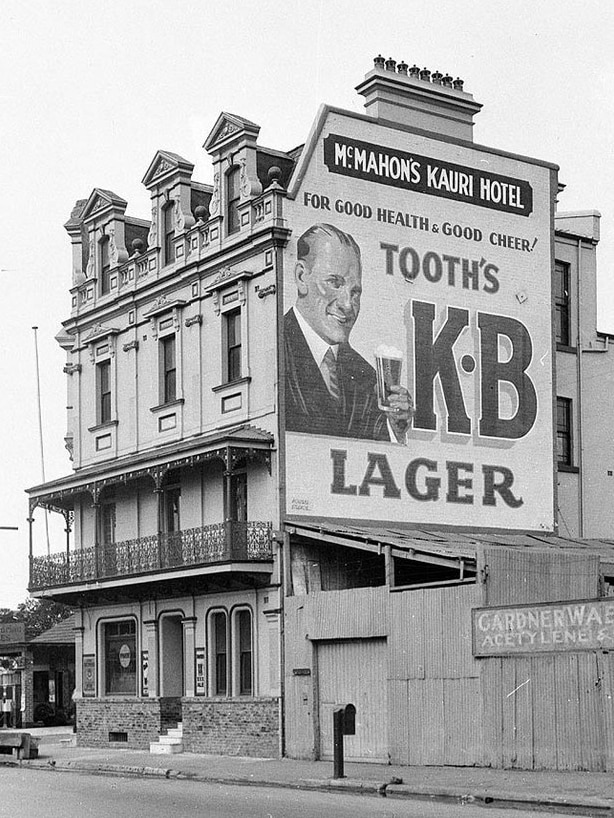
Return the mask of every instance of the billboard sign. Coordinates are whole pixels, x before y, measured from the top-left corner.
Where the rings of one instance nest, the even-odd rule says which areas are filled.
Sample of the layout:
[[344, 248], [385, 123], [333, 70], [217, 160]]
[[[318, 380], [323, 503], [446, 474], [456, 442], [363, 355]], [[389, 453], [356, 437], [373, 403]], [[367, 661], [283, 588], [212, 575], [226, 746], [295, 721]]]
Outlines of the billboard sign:
[[284, 262], [284, 336], [287, 515], [436, 525], [543, 530], [553, 530], [553, 466], [551, 298], [551, 219], [553, 172], [550, 166], [468, 145], [431, 138], [324, 108], [297, 168], [285, 209], [292, 234]]

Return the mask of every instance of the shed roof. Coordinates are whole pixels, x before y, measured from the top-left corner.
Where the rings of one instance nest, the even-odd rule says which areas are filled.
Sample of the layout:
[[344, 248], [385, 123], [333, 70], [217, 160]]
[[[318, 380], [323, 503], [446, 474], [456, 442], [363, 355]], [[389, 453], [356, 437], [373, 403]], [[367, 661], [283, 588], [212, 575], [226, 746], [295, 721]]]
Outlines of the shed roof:
[[57, 623], [49, 629], [30, 640], [30, 644], [74, 644], [75, 638], [74, 630], [75, 626], [75, 617], [74, 614]]
[[553, 534], [532, 532], [514, 533], [473, 532], [469, 531], [410, 528], [383, 525], [365, 526], [338, 524], [332, 521], [290, 523], [289, 527], [302, 536], [336, 543], [344, 546], [374, 550], [387, 544], [400, 551], [412, 552], [439, 557], [476, 561], [479, 548], [485, 546], [504, 546], [518, 550], [555, 551], [597, 556], [605, 569], [614, 572], [614, 540], [564, 538]]

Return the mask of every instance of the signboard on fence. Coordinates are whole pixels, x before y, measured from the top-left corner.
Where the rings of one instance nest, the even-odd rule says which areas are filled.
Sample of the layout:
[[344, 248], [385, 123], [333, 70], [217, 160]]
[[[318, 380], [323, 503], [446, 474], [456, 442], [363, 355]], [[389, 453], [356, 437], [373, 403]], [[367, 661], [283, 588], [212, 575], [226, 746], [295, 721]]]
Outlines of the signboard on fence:
[[477, 657], [499, 656], [503, 655], [604, 650], [614, 650], [614, 598], [607, 598], [535, 605], [510, 606], [473, 609], [472, 620], [473, 654]]

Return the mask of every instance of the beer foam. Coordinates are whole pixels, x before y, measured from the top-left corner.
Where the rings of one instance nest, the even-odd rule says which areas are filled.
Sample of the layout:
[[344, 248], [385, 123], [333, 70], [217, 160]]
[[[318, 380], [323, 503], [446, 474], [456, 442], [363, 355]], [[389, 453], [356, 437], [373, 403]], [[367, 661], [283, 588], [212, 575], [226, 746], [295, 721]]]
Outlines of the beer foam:
[[403, 352], [394, 347], [383, 345], [379, 345], [375, 350], [375, 356], [382, 358], [390, 358], [402, 360], [403, 358]]

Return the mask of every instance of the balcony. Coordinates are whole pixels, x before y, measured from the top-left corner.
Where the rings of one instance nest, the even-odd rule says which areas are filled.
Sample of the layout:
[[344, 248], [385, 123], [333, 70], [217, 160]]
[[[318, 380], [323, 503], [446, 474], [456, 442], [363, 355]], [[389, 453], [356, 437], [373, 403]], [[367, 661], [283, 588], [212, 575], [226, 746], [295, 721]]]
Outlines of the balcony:
[[115, 578], [130, 577], [181, 568], [186, 568], [232, 562], [260, 562], [273, 560], [272, 527], [270, 523], [258, 521], [244, 522], [229, 521], [222, 523], [184, 530], [169, 534], [154, 535], [113, 543], [101, 544], [98, 548], [89, 547], [32, 558], [29, 589], [33, 591]]

